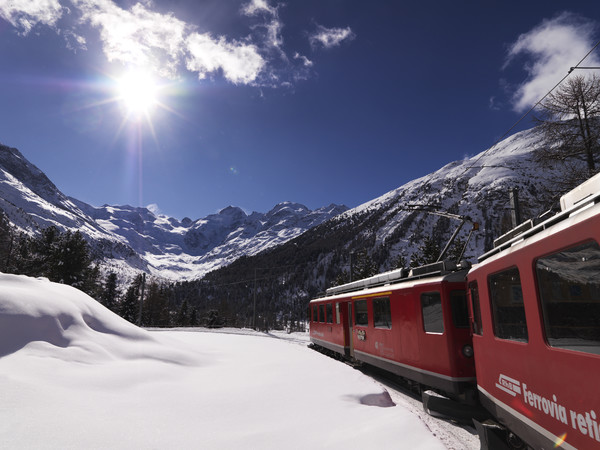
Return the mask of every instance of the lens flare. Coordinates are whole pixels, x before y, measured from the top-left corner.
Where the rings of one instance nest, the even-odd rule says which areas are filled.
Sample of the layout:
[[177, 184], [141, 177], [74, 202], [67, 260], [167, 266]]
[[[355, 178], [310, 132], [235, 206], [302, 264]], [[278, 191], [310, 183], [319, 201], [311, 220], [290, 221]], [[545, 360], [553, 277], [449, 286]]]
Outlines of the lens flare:
[[565, 431], [565, 433], [558, 437], [554, 445], [554, 448], [558, 448], [562, 446], [562, 445], [566, 440], [567, 434]]

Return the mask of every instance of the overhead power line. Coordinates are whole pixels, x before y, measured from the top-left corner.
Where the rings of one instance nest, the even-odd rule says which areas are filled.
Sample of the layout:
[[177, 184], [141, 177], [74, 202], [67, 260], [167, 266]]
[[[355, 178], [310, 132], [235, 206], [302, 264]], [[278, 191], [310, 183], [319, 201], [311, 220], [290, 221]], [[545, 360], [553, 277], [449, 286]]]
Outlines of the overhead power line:
[[576, 69], [580, 69], [595, 70], [600, 69], [600, 67], [571, 67], [569, 71], [569, 73]]

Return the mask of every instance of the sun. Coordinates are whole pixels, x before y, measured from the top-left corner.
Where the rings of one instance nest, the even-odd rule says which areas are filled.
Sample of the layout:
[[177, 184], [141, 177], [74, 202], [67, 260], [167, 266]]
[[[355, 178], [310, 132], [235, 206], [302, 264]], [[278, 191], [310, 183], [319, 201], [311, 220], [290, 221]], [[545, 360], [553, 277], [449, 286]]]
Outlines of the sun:
[[117, 80], [117, 99], [124, 107], [128, 116], [133, 117], [149, 116], [152, 111], [158, 103], [158, 85], [156, 80], [150, 73], [139, 70], [133, 70], [125, 73]]

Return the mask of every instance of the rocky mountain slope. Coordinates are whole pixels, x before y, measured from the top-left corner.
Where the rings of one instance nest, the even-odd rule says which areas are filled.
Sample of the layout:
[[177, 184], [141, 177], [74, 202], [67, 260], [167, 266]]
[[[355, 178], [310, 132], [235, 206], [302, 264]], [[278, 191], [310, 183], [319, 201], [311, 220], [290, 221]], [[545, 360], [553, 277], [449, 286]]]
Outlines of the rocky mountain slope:
[[193, 221], [188, 218], [181, 220], [155, 214], [146, 208], [126, 206], [109, 206], [95, 207], [64, 195], [37, 167], [32, 164], [16, 149], [0, 145], [0, 207], [15, 227], [28, 233], [38, 233], [41, 229], [54, 225], [62, 231], [79, 230], [89, 242], [105, 268], [126, 274], [140, 269], [157, 276], [176, 280], [197, 278], [209, 271], [228, 264], [241, 256], [256, 254], [271, 247], [279, 245], [346, 210], [346, 206], [332, 205], [312, 211], [300, 204], [287, 202], [277, 205], [267, 213], [253, 213], [249, 215], [239, 208], [230, 206], [213, 215]]
[[[543, 169], [533, 161], [533, 152], [542, 144], [535, 128], [517, 133], [478, 155], [450, 163], [435, 172], [414, 180], [369, 202], [349, 210], [325, 223], [309, 230], [292, 241], [253, 258], [241, 260], [210, 275], [209, 279], [219, 286], [230, 284], [237, 280], [253, 280], [253, 267], [271, 268], [265, 276], [286, 279], [285, 286], [272, 284], [264, 289], [277, 291], [272, 298], [308, 298], [325, 289], [344, 271], [349, 273], [352, 253], [356, 264], [358, 255], [367, 255], [379, 272], [396, 268], [400, 264], [407, 266], [420, 250], [426, 240], [432, 238], [442, 249], [461, 221], [425, 212], [426, 208], [468, 217], [479, 224], [479, 230], [474, 232], [466, 248], [465, 257], [473, 262], [493, 245], [493, 240], [511, 228], [509, 190], [518, 188], [522, 218], [528, 219], [544, 213], [559, 199], [554, 188], [563, 168]], [[472, 226], [466, 223], [457, 236], [465, 243]]]

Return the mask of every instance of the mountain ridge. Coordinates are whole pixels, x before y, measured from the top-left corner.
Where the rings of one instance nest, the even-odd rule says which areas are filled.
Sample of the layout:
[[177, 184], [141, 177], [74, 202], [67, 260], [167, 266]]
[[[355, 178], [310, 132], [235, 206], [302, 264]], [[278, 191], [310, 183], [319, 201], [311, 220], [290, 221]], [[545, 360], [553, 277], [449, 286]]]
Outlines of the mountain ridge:
[[194, 220], [187, 218], [181, 220], [158, 214], [145, 207], [106, 205], [96, 207], [62, 193], [41, 170], [27, 160], [18, 149], [0, 145], [0, 207], [18, 230], [31, 234], [39, 233], [43, 228], [54, 225], [62, 231], [80, 231], [89, 242], [95, 255], [101, 258], [106, 269], [127, 274], [140, 269], [157, 276], [174, 280], [198, 278], [209, 271], [227, 264], [243, 255], [251, 255], [287, 241], [310, 228], [346, 210], [345, 206], [332, 204], [313, 211], [298, 203], [282, 202], [266, 213], [254, 212], [248, 215], [239, 207], [227, 206], [215, 214]]
[[[51, 224], [61, 219], [87, 233], [110, 270], [141, 270], [173, 280], [188, 280], [201, 277], [216, 270], [222, 273], [235, 261], [234, 269], [240, 265], [239, 258], [245, 255], [244, 263], [257, 267], [299, 265], [301, 271], [311, 271], [300, 276], [309, 284], [297, 289], [307, 291], [323, 290], [341, 272], [350, 270], [350, 253], [368, 254], [379, 272], [395, 268], [399, 261], [409, 262], [429, 237], [442, 246], [460, 223], [450, 219], [427, 213], [424, 209], [437, 210], [461, 216], [467, 216], [481, 225], [466, 247], [466, 256], [472, 259], [490, 249], [494, 239], [510, 228], [509, 189], [518, 188], [523, 217], [534, 217], [547, 210], [554, 200], [551, 193], [553, 181], [562, 176], [561, 167], [540, 169], [532, 155], [544, 142], [535, 128], [516, 133], [479, 154], [448, 163], [436, 171], [416, 179], [352, 209], [332, 204], [313, 211], [298, 203], [282, 202], [266, 213], [246, 213], [240, 207], [229, 206], [204, 218], [179, 220], [156, 214], [144, 207], [110, 206], [95, 207], [53, 191], [52, 184], [39, 174], [47, 200], [43, 200], [0, 165], [0, 201], [8, 196], [21, 201], [43, 224]], [[12, 165], [24, 170], [32, 165], [17, 153], [19, 160]], [[24, 209], [14, 204], [8, 216], [22, 218]], [[464, 226], [457, 238], [466, 241], [469, 230]], [[251, 258], [263, 254], [257, 261]]]
[[[408, 182], [401, 186], [345, 212], [307, 231], [293, 240], [254, 257], [240, 260], [207, 275], [206, 280], [217, 286], [228, 286], [227, 297], [244, 299], [248, 294], [242, 290], [236, 291], [236, 280], [252, 280], [254, 267], [264, 268], [271, 278], [282, 277], [287, 280], [285, 285], [259, 286], [259, 291], [268, 292], [276, 303], [282, 299], [299, 299], [308, 300], [338, 281], [348, 280], [351, 267], [355, 270], [355, 277], [363, 276], [357, 266], [368, 264], [376, 273], [407, 266], [418, 261], [426, 242], [431, 240], [442, 249], [461, 222], [429, 212], [439, 211], [469, 218], [479, 224], [479, 229], [473, 232], [466, 246], [464, 258], [474, 263], [477, 257], [493, 247], [493, 240], [512, 228], [509, 190], [517, 188], [519, 193], [522, 218], [534, 218], [551, 209], [558, 199], [553, 184], [562, 176], [564, 168], [560, 166], [541, 169], [533, 157], [536, 150], [545, 143], [536, 128], [517, 133], [478, 154], [448, 163], [436, 171]], [[466, 243], [472, 227], [464, 225], [458, 234], [459, 243]], [[278, 305], [273, 310], [286, 310], [294, 305]], [[286, 273], [288, 266], [294, 267], [293, 273]], [[243, 308], [244, 300], [240, 300], [239, 308]]]

